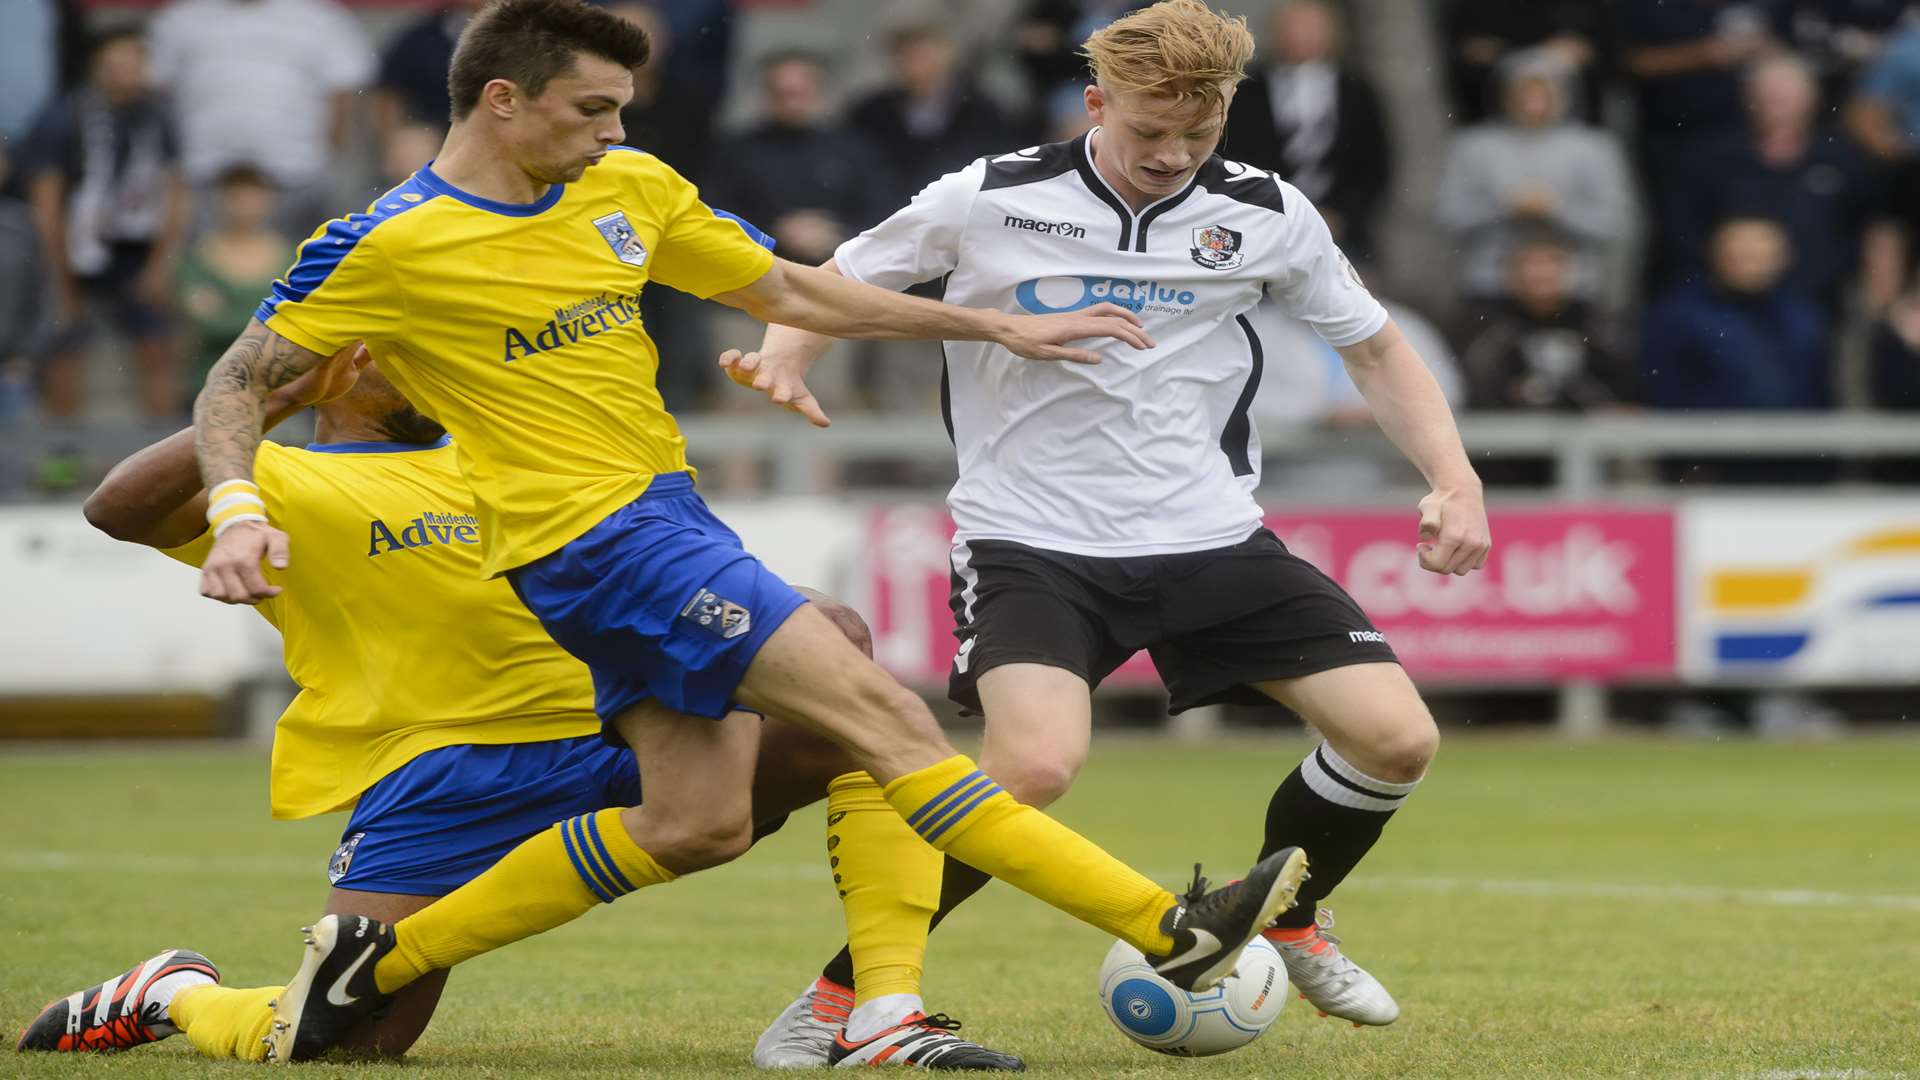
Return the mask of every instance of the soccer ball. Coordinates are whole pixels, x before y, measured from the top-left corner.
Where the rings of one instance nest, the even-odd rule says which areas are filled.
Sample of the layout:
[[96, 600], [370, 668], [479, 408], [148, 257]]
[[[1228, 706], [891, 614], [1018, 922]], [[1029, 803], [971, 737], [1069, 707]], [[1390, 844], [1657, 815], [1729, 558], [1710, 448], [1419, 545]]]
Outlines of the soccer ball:
[[1131, 1040], [1149, 1049], [1174, 1056], [1197, 1057], [1221, 1054], [1252, 1042], [1277, 1018], [1287, 998], [1287, 979], [1283, 961], [1273, 945], [1256, 936], [1244, 949], [1231, 974], [1211, 989], [1199, 994], [1182, 991], [1156, 974], [1139, 951], [1123, 941], [1116, 941], [1100, 970], [1100, 997], [1107, 1016]]

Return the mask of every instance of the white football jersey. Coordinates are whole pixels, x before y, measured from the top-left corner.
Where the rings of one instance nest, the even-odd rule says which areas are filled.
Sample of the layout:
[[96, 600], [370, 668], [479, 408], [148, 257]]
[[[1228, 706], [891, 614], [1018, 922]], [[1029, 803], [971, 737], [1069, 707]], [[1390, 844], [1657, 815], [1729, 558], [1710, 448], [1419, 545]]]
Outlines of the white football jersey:
[[1267, 354], [1246, 313], [1266, 297], [1338, 348], [1378, 333], [1388, 318], [1334, 244], [1322, 217], [1296, 189], [1264, 171], [1213, 156], [1184, 189], [1134, 213], [1095, 170], [1088, 149], [1096, 131], [1080, 138], [980, 160], [927, 186], [906, 208], [837, 249], [836, 264], [850, 278], [894, 290], [946, 276], [944, 299], [950, 303], [1034, 314], [1071, 311], [1108, 300], [1138, 313], [1157, 347], [1143, 351], [1112, 339], [1098, 344], [1099, 365], [1027, 361], [986, 342], [946, 342], [942, 400], [960, 471], [948, 500], [961, 540], [997, 539], [1090, 556], [1117, 557], [1192, 551], [1237, 544], [1258, 528], [1262, 513], [1253, 498], [1262, 455], [1248, 414], [1264, 364], [1285, 360]]

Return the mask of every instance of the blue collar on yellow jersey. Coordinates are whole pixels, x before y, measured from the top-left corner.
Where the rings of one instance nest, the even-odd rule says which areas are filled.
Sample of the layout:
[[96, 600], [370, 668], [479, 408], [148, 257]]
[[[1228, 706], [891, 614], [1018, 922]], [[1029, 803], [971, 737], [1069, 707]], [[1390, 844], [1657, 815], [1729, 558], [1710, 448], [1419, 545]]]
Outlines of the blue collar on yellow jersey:
[[332, 443], [328, 444], [312, 443], [305, 448], [309, 451], [328, 453], [386, 453], [409, 452], [438, 449], [451, 445], [450, 436], [444, 435], [437, 440], [429, 443], [386, 442], [378, 441]]
[[446, 196], [479, 209], [508, 216], [534, 216], [552, 207], [562, 197], [566, 184], [552, 184], [542, 197], [530, 203], [509, 203], [488, 199], [459, 189], [434, 173], [430, 163], [415, 174], [414, 179], [423, 187], [432, 192]]

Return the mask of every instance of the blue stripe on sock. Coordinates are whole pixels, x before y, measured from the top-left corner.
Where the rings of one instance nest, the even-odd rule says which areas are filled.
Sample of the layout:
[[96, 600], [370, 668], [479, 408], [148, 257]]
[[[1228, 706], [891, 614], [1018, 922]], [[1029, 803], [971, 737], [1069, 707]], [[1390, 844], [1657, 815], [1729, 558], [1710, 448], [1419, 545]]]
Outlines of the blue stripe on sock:
[[991, 785], [986, 789], [981, 791], [966, 802], [958, 807], [935, 828], [923, 836], [928, 843], [935, 841], [953, 825], [965, 818], [980, 803], [1003, 790], [997, 785]]
[[632, 893], [636, 888], [620, 870], [603, 840], [597, 825], [597, 814], [583, 815], [594, 846], [602, 858], [605, 868], [622, 895]]
[[610, 903], [617, 898], [601, 885], [584, 860], [582, 850], [577, 846], [573, 834], [573, 829], [578, 823], [578, 818], [565, 820], [560, 826], [564, 846], [578, 874], [588, 886], [603, 902]]
[[931, 799], [907, 819], [909, 825], [917, 827], [917, 823], [939, 804], [961, 788], [972, 783], [983, 775], [978, 770], [974, 770]]
[[[611, 859], [605, 857], [603, 845], [598, 853], [590, 844], [589, 833], [594, 827], [594, 815], [590, 813], [575, 817], [577, 841], [590, 869], [595, 873], [603, 887], [616, 898], [633, 889], [620, 889], [615, 880], [616, 874], [611, 865]], [[597, 842], [598, 838], [593, 836], [593, 841]]]
[[590, 871], [594, 873], [599, 884], [616, 899], [625, 893], [616, 886], [607, 861], [600, 858], [589, 840], [589, 830], [592, 824], [592, 814], [584, 814], [570, 820], [575, 841]]
[[932, 809], [932, 812], [913, 827], [924, 836], [925, 832], [930, 828], [952, 808], [983, 787], [991, 785], [992, 781], [983, 774], [976, 772], [968, 783], [951, 796]]

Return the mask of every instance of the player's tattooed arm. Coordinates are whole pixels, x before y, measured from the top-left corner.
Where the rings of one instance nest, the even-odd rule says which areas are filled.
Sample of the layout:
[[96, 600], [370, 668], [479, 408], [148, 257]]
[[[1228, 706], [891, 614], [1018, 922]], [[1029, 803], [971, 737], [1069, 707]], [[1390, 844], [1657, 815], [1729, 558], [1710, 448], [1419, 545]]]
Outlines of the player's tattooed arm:
[[[137, 451], [117, 463], [83, 506], [88, 522], [114, 539], [159, 548], [171, 548], [186, 544], [206, 531], [207, 499], [195, 451], [196, 429], [190, 427]], [[315, 369], [268, 395], [262, 430], [267, 431], [307, 407], [337, 397], [350, 389], [369, 359], [364, 345], [347, 348]]]
[[[264, 430], [268, 396], [322, 363], [327, 358], [285, 339], [254, 319], [211, 370], [194, 407], [195, 448], [202, 480], [209, 489], [229, 480], [251, 481], [253, 460]], [[201, 595], [228, 603], [254, 603], [279, 595], [280, 589], [268, 582], [262, 570], [263, 560], [280, 569], [288, 565], [289, 547], [287, 535], [264, 521], [248, 520], [231, 523], [220, 532], [202, 566]]]
[[322, 363], [327, 357], [291, 342], [254, 319], [211, 369], [194, 407], [195, 447], [204, 484], [210, 487], [230, 479], [251, 480], [253, 459], [265, 427], [268, 396]]

